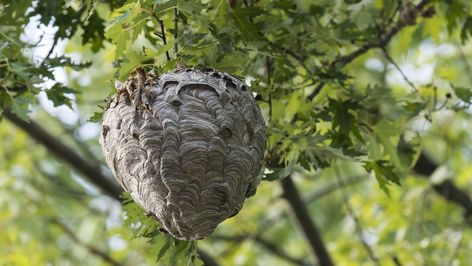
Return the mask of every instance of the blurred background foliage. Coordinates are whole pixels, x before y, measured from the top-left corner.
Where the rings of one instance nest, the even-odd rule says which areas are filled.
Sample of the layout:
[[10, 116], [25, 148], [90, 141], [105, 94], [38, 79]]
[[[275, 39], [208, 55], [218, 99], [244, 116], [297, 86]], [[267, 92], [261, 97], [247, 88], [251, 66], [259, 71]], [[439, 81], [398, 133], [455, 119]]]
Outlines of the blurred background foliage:
[[[472, 144], [471, 137], [472, 121], [470, 105], [472, 100], [472, 3], [467, 0], [394, 0], [277, 0], [173, 0], [109, 1], [87, 0], [0, 0], [0, 111], [2, 115], [0, 132], [0, 265], [201, 265], [202, 261], [209, 265], [329, 265], [330, 260], [337, 265], [472, 265]], [[105, 166], [97, 140], [102, 109], [113, 92], [115, 79], [123, 81], [139, 65], [164, 72], [178, 66], [209, 66], [244, 78], [254, 91], [268, 125], [268, 148], [265, 173], [256, 195], [248, 200], [239, 214], [220, 225], [208, 239], [197, 242], [177, 242], [158, 231], [158, 226], [121, 192]], [[307, 225], [316, 227], [330, 258], [326, 261], [321, 258], [310, 234], [306, 236]], [[300, 210], [309, 214], [310, 219], [300, 219]], [[295, 183], [297, 190], [289, 189]]]

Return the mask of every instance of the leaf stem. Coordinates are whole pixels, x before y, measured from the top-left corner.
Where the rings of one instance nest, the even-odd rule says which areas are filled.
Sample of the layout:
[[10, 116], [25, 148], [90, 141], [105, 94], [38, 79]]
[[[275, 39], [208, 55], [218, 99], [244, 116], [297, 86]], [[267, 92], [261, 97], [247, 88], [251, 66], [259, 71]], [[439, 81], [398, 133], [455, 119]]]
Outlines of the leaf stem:
[[[157, 16], [153, 11], [152, 16], [154, 18], [155, 18], [161, 27], [161, 35], [159, 35], [159, 36], [164, 44], [165, 45], [167, 44], [166, 33], [164, 29], [164, 21], [160, 19]], [[166, 55], [167, 61], [168, 63], [170, 60], [169, 51], [166, 51]]]
[[174, 52], [176, 57], [177, 57], [178, 51], [178, 44], [177, 40], [178, 36], [178, 28], [179, 12], [177, 7], [175, 7], [174, 10], [174, 20], [173, 18], [174, 24], [174, 37], [175, 41], [174, 46]]
[[[160, 36], [165, 46], [167, 43], [166, 36], [164, 28], [164, 24], [163, 20], [159, 19], [160, 18], [155, 17], [158, 21], [160, 25], [161, 32], [161, 36]], [[171, 60], [170, 57], [169, 53], [170, 52], [166, 51], [166, 56], [168, 63]]]

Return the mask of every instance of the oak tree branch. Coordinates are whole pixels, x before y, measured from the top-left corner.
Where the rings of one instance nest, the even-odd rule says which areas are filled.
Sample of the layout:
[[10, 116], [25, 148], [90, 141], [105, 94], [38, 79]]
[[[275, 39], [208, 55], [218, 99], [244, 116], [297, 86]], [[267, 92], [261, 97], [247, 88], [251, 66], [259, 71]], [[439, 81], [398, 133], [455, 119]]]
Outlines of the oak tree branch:
[[315, 254], [318, 259], [319, 264], [322, 266], [330, 266], [334, 265], [332, 260], [325, 246], [318, 229], [314, 222], [310, 216], [308, 211], [293, 181], [291, 176], [289, 175], [281, 181], [283, 193], [282, 196], [286, 199], [290, 206], [295, 218], [299, 225], [301, 230], [305, 236], [310, 245], [311, 250], [313, 254]]
[[4, 117], [21, 129], [36, 141], [45, 147], [55, 156], [60, 160], [64, 161], [89, 181], [113, 198], [118, 199], [123, 190], [112, 180], [111, 177], [105, 175], [104, 171], [102, 171], [101, 165], [97, 162], [89, 162], [83, 158], [71, 148], [53, 136], [38, 124], [33, 121], [28, 121], [23, 120], [8, 110], [4, 110], [3, 113]]
[[[448, 201], [452, 202], [460, 206], [464, 209], [464, 216], [467, 222], [472, 226], [472, 200], [468, 194], [460, 189], [454, 184], [452, 180], [446, 180], [438, 184], [433, 184], [434, 190], [441, 196]], [[413, 169], [417, 173], [426, 178], [430, 177], [439, 166], [429, 158], [425, 153], [421, 153]]]

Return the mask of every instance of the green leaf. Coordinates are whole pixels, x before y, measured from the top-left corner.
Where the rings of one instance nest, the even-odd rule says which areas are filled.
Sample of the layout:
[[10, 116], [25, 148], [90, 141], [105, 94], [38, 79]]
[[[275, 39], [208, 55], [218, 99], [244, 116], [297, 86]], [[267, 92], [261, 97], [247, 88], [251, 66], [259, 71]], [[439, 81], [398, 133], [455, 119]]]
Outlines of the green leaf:
[[397, 147], [397, 152], [399, 156], [403, 169], [408, 169], [412, 167], [418, 158], [420, 154], [421, 148], [421, 138], [419, 134], [415, 134], [411, 139], [407, 140], [405, 136], [400, 137]]
[[23, 97], [18, 97], [14, 99], [10, 97], [5, 97], [4, 104], [3, 102], [4, 109], [9, 109], [20, 118], [25, 121], [29, 121], [30, 119], [28, 115], [29, 111], [28, 109], [29, 105], [29, 102]]
[[253, 41], [258, 39], [258, 35], [254, 25], [252, 25], [244, 15], [244, 9], [236, 8], [238, 9], [234, 9], [231, 13], [235, 23], [236, 27], [238, 28], [241, 33], [242, 38], [247, 41]]
[[160, 4], [156, 4], [155, 8], [153, 10], [154, 14], [157, 15], [161, 13], [163, 13], [167, 11], [172, 10], [177, 7], [178, 7], [178, 0], [170, 0], [170, 1]]
[[104, 22], [98, 15], [98, 14], [95, 10], [88, 18], [84, 26], [84, 32], [82, 38], [84, 44], [90, 43], [92, 46], [92, 51], [97, 53], [102, 46], [104, 37], [105, 28]]
[[463, 87], [459, 87], [453, 86], [453, 88], [457, 97], [463, 101], [468, 104], [471, 104], [472, 102], [472, 89]]
[[57, 82], [54, 86], [47, 90], [46, 91], [48, 98], [49, 99], [53, 102], [54, 106], [59, 106], [64, 104], [71, 108], [72, 108], [71, 101], [72, 100], [65, 95], [66, 94], [70, 94], [75, 93], [77, 92], [73, 90], [58, 83]]
[[389, 196], [389, 189], [388, 185], [393, 183], [399, 185], [400, 185], [400, 180], [399, 175], [395, 172], [394, 168], [388, 161], [382, 160], [376, 161], [369, 161], [364, 163], [364, 168], [369, 172], [373, 171], [374, 173], [380, 188]]
[[168, 251], [171, 246], [171, 244], [172, 240], [169, 238], [165, 238], [160, 241], [159, 242], [163, 244], [162, 247], [159, 248], [159, 252], [156, 258], [156, 262], [158, 262], [164, 260], [165, 256], [168, 252]]
[[126, 214], [125, 224], [133, 230], [135, 239], [136, 238], [142, 237], [147, 239], [156, 257], [156, 263], [159, 265], [194, 265], [196, 261], [196, 245], [195, 241], [184, 241], [175, 239], [168, 234], [161, 233], [159, 229], [161, 227], [154, 218], [146, 216], [143, 211], [132, 199], [128, 193], [123, 193], [124, 202], [123, 208]]
[[376, 137], [384, 148], [384, 154], [388, 155], [388, 157], [394, 166], [400, 168], [402, 167], [397, 151], [397, 145], [400, 135], [403, 131], [402, 125], [401, 121], [389, 122], [385, 120], [379, 122], [375, 127]]
[[88, 121], [96, 123], [101, 122], [103, 118], [103, 114], [104, 112], [102, 111], [100, 112], [94, 112], [92, 116], [88, 119]]
[[116, 46], [116, 57], [120, 57], [128, 51], [129, 51], [130, 47], [135, 40], [142, 31], [149, 16], [147, 13], [141, 12], [141, 4], [138, 2], [133, 4], [131, 3], [127, 4], [121, 8], [114, 11], [114, 19], [111, 24], [108, 28], [106, 32], [106, 37], [110, 39]]
[[465, 21], [462, 27], [460, 35], [462, 44], [464, 44], [472, 35], [472, 16], [468, 16], [465, 20]]

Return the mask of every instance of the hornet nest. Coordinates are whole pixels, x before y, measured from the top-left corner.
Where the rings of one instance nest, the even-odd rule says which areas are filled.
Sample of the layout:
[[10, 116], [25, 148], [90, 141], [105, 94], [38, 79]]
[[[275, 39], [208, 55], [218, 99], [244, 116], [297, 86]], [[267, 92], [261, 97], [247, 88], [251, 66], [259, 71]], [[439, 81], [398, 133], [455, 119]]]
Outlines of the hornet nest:
[[175, 238], [187, 240], [205, 238], [224, 220], [237, 214], [242, 207], [245, 198], [254, 195], [258, 181], [257, 177], [262, 167], [262, 161], [265, 148], [265, 124], [259, 108], [249, 88], [240, 80], [231, 75], [208, 68], [198, 69], [190, 68], [177, 70], [158, 76], [151, 72], [146, 73], [141, 67], [131, 74], [126, 83], [117, 85], [118, 90], [104, 114], [100, 141], [107, 163], [119, 183], [146, 212], [151, 215]]

